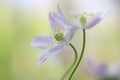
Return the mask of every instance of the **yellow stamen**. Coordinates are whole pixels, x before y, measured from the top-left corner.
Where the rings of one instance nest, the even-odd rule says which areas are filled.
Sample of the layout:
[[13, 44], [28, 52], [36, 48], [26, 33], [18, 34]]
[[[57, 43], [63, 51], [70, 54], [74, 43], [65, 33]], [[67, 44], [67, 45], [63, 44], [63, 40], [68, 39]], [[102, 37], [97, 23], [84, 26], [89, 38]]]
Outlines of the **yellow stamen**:
[[88, 14], [92, 17], [95, 15], [92, 13]]

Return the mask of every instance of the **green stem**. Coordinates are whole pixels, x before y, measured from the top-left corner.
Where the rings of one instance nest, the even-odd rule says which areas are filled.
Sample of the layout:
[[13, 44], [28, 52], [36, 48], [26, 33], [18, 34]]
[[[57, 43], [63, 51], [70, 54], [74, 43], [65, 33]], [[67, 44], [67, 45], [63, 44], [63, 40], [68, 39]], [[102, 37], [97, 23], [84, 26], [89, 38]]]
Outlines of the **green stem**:
[[70, 43], [71, 44], [69, 44], [74, 51], [75, 55], [75, 58], [73, 63], [69, 68], [64, 74], [62, 78], [60, 79], [63, 80], [64, 80], [67, 75], [75, 65], [77, 61], [78, 57], [77, 51], [75, 47]]
[[86, 38], [85, 29], [83, 29], [83, 42], [81, 54], [79, 59], [78, 62], [75, 67], [68, 80], [72, 80], [71, 79], [73, 75], [77, 69], [82, 59], [84, 52], [85, 48], [85, 44]]

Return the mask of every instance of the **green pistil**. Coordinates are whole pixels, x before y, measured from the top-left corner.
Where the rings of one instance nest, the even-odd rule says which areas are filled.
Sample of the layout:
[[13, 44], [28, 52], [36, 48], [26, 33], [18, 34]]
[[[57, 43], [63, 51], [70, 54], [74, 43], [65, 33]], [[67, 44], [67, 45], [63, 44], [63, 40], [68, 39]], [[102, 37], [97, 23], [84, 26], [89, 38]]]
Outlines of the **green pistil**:
[[87, 21], [85, 16], [81, 15], [83, 16], [80, 16], [80, 23], [83, 25], [81, 26], [85, 26]]
[[63, 35], [60, 33], [56, 33], [54, 36], [54, 38], [57, 40], [55, 41], [59, 41], [63, 40]]

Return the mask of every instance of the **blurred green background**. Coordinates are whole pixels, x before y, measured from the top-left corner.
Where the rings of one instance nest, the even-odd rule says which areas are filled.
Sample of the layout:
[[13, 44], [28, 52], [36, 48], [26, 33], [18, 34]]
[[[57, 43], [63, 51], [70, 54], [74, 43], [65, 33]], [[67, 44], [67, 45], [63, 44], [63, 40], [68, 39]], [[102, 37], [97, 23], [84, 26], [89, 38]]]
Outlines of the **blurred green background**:
[[[33, 37], [38, 36], [43, 34], [47, 34], [51, 33], [51, 31], [48, 19], [48, 13], [51, 12], [55, 12], [56, 8], [56, 5], [59, 4], [65, 16], [69, 19], [70, 11], [75, 10], [73, 11], [79, 12], [79, 13], [83, 11], [92, 12], [97, 12], [101, 11], [104, 15], [109, 9], [112, 9], [111, 13], [107, 16], [95, 27], [89, 30], [87, 30], [87, 42], [85, 54], [84, 56], [91, 56], [95, 57], [96, 60], [108, 63], [111, 63], [120, 58], [120, 22], [119, 24], [120, 19], [119, 2], [114, 0], [83, 0], [30, 0], [0, 0], [0, 80], [59, 80], [62, 75], [71, 63], [73, 60], [73, 53], [70, 47], [65, 47], [59, 54], [49, 58], [48, 60], [39, 67], [36, 67], [36, 63], [39, 58], [44, 52], [43, 50], [30, 46], [30, 42]], [[79, 52], [80, 52], [82, 39], [82, 31], [78, 30], [73, 38], [71, 42], [74, 44], [78, 51]], [[79, 67], [73, 78], [73, 80], [93, 80], [94, 78], [87, 75], [80, 71]], [[84, 60], [83, 58], [83, 62], [84, 64]]]

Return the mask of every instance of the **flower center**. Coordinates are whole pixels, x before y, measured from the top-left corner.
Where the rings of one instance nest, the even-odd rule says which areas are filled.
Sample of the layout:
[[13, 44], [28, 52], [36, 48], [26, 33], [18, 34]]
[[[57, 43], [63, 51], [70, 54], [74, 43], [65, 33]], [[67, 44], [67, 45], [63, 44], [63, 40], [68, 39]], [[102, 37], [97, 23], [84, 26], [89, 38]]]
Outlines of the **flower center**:
[[80, 24], [81, 22], [82, 26], [85, 26], [88, 21], [95, 16], [94, 15], [93, 13], [89, 13], [89, 14], [85, 12], [81, 14], [80, 17]]
[[[75, 18], [77, 21], [77, 24], [81, 23], [80, 24], [83, 26], [85, 26], [87, 23], [88, 22], [94, 17], [94, 14], [92, 13], [87, 13], [85, 12], [81, 14], [76, 14], [78, 15], [74, 16], [74, 20]], [[78, 19], [80, 21], [78, 22]], [[75, 23], [76, 23], [76, 22], [75, 21]]]
[[63, 34], [59, 33], [55, 33], [57, 34], [54, 34], [54, 37], [56, 41], [60, 41], [63, 40]]

